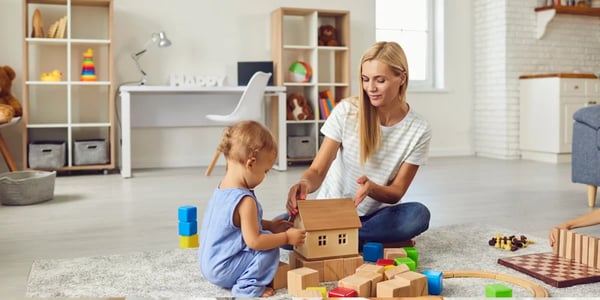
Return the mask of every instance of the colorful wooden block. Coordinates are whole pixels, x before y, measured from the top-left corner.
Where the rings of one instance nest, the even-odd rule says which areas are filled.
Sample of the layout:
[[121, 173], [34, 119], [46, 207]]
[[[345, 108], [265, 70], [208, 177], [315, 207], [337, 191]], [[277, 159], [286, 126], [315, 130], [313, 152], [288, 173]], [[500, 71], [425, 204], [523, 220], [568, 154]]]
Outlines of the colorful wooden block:
[[415, 271], [416, 269], [416, 264], [411, 258], [407, 257], [403, 258], [398, 258], [394, 259], [396, 265], [398, 266], [402, 264], [404, 264], [408, 266], [411, 271]]
[[508, 297], [508, 298], [512, 297], [512, 289], [507, 286], [503, 284], [497, 283], [499, 284], [490, 284], [486, 285], [485, 290], [485, 295], [486, 297], [497, 298], [503, 298]]
[[328, 297], [331, 298], [340, 298], [357, 297], [358, 293], [354, 290], [349, 288], [339, 286], [334, 288], [328, 292]]
[[278, 268], [273, 279], [273, 280], [270, 285], [273, 289], [277, 289], [286, 288], [287, 286], [287, 273], [289, 270], [289, 264], [280, 261], [279, 264]]
[[395, 265], [393, 259], [378, 259], [376, 263], [376, 265], [385, 266], [391, 265]]
[[410, 282], [407, 280], [400, 278], [395, 279], [379, 282], [377, 286], [376, 297], [379, 298], [384, 298], [407, 297], [411, 297]]
[[323, 298], [323, 299], [327, 298], [327, 291], [326, 287], [322, 286], [317, 286], [315, 287], [307, 287], [306, 290], [309, 291], [318, 291], [319, 293], [319, 297]]
[[417, 265], [418, 267], [419, 254], [416, 248], [414, 247], [404, 247], [403, 249], [406, 251], [407, 255], [407, 257], [411, 258], [414, 262], [416, 267]]
[[372, 242], [368, 242], [363, 245], [363, 257], [364, 261], [375, 262], [379, 259], [384, 257], [383, 256], [383, 245], [382, 243]]
[[189, 236], [184, 236], [180, 235], [179, 238], [179, 242], [180, 248], [184, 249], [187, 248], [199, 248], [198, 235], [196, 234], [193, 235]]
[[319, 286], [319, 274], [316, 270], [305, 267], [294, 269], [287, 272], [287, 277], [288, 293], [293, 296], [299, 295], [306, 287], [313, 286]]
[[427, 278], [428, 287], [428, 291], [429, 295], [441, 295], [441, 294], [443, 287], [443, 273], [439, 271], [428, 270], [424, 270], [423, 273]]
[[182, 206], [178, 208], [178, 220], [181, 222], [188, 222], [197, 221], [197, 208], [194, 206]]
[[349, 288], [355, 290], [357, 293], [357, 297], [370, 297], [371, 293], [371, 281], [367, 278], [361, 276], [355, 275], [351, 275], [342, 279], [338, 282], [338, 286]]
[[384, 259], [390, 259], [392, 260], [396, 258], [403, 257], [407, 257], [407, 255], [406, 250], [405, 250], [402, 248], [384, 248]]
[[197, 221], [187, 222], [179, 221], [178, 226], [179, 235], [186, 236], [190, 236], [196, 234], [197, 234]]

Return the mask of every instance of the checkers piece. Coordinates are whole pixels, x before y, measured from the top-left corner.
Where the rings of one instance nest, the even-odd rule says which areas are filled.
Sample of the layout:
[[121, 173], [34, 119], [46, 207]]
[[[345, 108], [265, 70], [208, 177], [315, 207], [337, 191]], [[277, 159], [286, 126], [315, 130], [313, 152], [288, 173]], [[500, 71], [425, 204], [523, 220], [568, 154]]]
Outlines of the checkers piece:
[[538, 279], [552, 286], [559, 288], [581, 284], [599, 282], [600, 280], [600, 269], [591, 267], [563, 258], [555, 256], [551, 253], [540, 253], [502, 258], [498, 259], [498, 263], [505, 266], [516, 270]]

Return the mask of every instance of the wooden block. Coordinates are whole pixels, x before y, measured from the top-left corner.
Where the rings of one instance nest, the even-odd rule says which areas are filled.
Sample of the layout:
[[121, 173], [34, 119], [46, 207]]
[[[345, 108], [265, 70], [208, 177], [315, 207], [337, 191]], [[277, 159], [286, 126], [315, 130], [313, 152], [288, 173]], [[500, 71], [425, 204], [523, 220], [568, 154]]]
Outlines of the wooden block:
[[567, 234], [567, 230], [565, 229], [560, 229], [559, 232], [559, 257], [565, 257], [566, 253], [566, 246]]
[[348, 276], [344, 274], [344, 258], [338, 259], [329, 259], [324, 261], [324, 267], [323, 265], [324, 272], [323, 277], [323, 281], [337, 281], [341, 279], [346, 276]]
[[386, 267], [385, 266], [393, 265], [392, 266], [395, 264], [393, 259], [378, 259], [376, 263], [376, 265], [382, 266]]
[[388, 270], [385, 270], [384, 275], [384, 280], [387, 280], [394, 279], [396, 275], [402, 273], [410, 271], [409, 267], [405, 264], [400, 265], [396, 266], [395, 267]]
[[574, 259], [575, 241], [575, 232], [571, 231], [567, 231], [566, 236], [565, 255], [564, 257], [569, 260], [573, 260]]
[[187, 248], [197, 248], [199, 247], [198, 236], [199, 235], [195, 234], [190, 236], [185, 236], [179, 235], [179, 242], [180, 248], [184, 249]]
[[371, 293], [370, 297], [376, 297], [376, 292], [377, 284], [383, 280], [383, 275], [382, 273], [378, 273], [365, 270], [360, 270], [362, 271], [357, 271], [355, 275], [370, 279], [370, 285], [371, 283], [370, 289]]
[[594, 237], [589, 237], [588, 252], [588, 266], [598, 268], [600, 268], [600, 265], [597, 264], [598, 254], [598, 239]]
[[395, 279], [379, 282], [377, 286], [376, 297], [379, 298], [383, 298], [406, 297], [411, 297], [410, 281], [402, 278], [397, 278], [399, 279]]
[[410, 281], [411, 296], [428, 296], [428, 284], [427, 277], [423, 274], [411, 271], [407, 271], [409, 272], [404, 272], [396, 275], [394, 279], [399, 278], [403, 278]]
[[319, 286], [319, 275], [318, 271], [309, 268], [303, 267], [288, 271], [287, 275], [288, 293], [293, 296], [299, 295], [306, 287], [313, 286]]
[[308, 298], [317, 298], [321, 299], [322, 297], [321, 291], [317, 290], [301, 290], [296, 295], [292, 295], [295, 297]]
[[578, 263], [581, 263], [582, 255], [582, 234], [578, 233], [575, 233], [574, 236], [574, 253], [573, 260]]
[[390, 259], [392, 260], [396, 258], [407, 257], [407, 255], [406, 251], [402, 248], [384, 248], [384, 259]]
[[357, 267], [358, 267], [364, 263], [363, 257], [360, 255], [355, 255], [357, 256], [343, 258], [344, 264], [344, 274], [343, 272], [344, 277], [354, 274]]
[[370, 264], [363, 264], [357, 268], [355, 272], [357, 273], [360, 271], [376, 273], [382, 274], [383, 276], [384, 271], [384, 267], [382, 266]]
[[590, 237], [586, 235], [582, 235], [581, 251], [581, 263], [585, 265], [588, 265], [589, 253], [589, 239]]
[[555, 242], [553, 245], [553, 254], [557, 256], [559, 255], [560, 234], [560, 229], [556, 227], [555, 227], [551, 229], [551, 233], [555, 238]]
[[324, 280], [324, 261], [326, 260], [310, 260], [310, 261], [306, 259], [300, 255], [296, 255], [296, 259], [297, 265], [298, 268], [305, 267], [318, 271], [319, 277], [319, 282], [325, 281]]
[[322, 286], [319, 286], [315, 287], [308, 287], [307, 286], [306, 291], [317, 291], [321, 294], [318, 296], [324, 299], [328, 296], [326, 287]]
[[298, 268], [298, 266], [297, 259], [298, 255], [295, 251], [291, 251], [289, 254], [289, 258], [288, 262], [290, 269], [290, 270]]
[[357, 297], [357, 293], [355, 290], [339, 286], [334, 288], [328, 292], [328, 297], [331, 298], [344, 298]]
[[371, 293], [370, 289], [371, 285], [370, 279], [355, 275], [351, 275], [346, 277], [345, 277], [338, 282], [338, 286], [344, 287], [352, 289], [356, 291], [359, 297], [370, 297]]
[[279, 264], [278, 268], [272, 282], [270, 286], [276, 289], [286, 288], [287, 286], [287, 273], [290, 269], [289, 268], [289, 264], [280, 261]]

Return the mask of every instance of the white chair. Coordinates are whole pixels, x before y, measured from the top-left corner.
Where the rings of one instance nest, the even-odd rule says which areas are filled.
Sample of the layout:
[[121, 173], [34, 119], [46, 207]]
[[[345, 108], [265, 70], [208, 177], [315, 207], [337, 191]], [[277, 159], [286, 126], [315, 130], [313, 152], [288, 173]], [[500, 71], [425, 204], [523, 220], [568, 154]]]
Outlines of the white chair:
[[[263, 114], [264, 110], [264, 92], [267, 85], [268, 81], [272, 74], [258, 71], [254, 74], [249, 81], [247, 86], [242, 95], [235, 109], [230, 114], [224, 115], [214, 115], [212, 114], [206, 115], [206, 118], [212, 121], [225, 125], [229, 125], [244, 120], [253, 120], [262, 123], [264, 118]], [[206, 177], [210, 175], [221, 153], [217, 150], [205, 173]]]

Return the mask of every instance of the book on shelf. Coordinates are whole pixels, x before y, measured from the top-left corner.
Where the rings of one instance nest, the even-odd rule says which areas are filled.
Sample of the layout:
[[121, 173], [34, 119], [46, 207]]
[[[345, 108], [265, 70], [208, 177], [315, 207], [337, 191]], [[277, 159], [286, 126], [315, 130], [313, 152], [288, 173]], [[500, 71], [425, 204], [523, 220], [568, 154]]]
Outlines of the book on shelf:
[[327, 119], [330, 114], [330, 112], [329, 108], [327, 104], [327, 100], [324, 98], [320, 98], [319, 101], [320, 115], [323, 120]]

